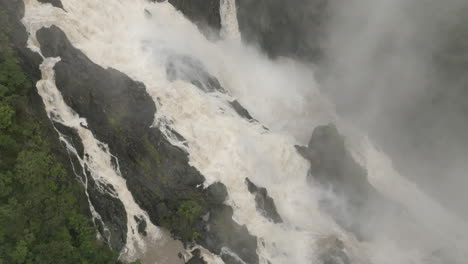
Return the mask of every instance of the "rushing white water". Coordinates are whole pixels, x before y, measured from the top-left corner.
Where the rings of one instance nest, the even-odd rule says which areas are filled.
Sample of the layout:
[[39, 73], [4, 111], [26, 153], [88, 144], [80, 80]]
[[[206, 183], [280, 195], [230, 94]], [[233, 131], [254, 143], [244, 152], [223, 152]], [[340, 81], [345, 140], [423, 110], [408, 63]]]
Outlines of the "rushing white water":
[[[388, 223], [381, 235], [369, 242], [360, 242], [343, 230], [329, 217], [319, 210], [318, 201], [322, 192], [306, 185], [306, 176], [310, 165], [295, 151], [294, 144], [305, 144], [316, 125], [331, 121], [339, 122], [326, 98], [320, 95], [311, 67], [286, 59], [273, 62], [254, 49], [244, 46], [240, 41], [234, 1], [223, 0], [221, 11], [223, 18], [222, 40], [215, 43], [208, 41], [190, 21], [168, 3], [151, 3], [144, 0], [61, 0], [67, 12], [33, 0], [25, 0], [26, 6], [25, 24], [32, 35], [41, 27], [55, 24], [64, 31], [74, 46], [80, 49], [94, 62], [104, 67], [113, 67], [144, 83], [147, 90], [158, 106], [154, 124], [163, 130], [167, 124], [186, 139], [186, 145], [178, 144], [189, 152], [190, 163], [207, 178], [206, 185], [220, 180], [227, 186], [229, 197], [227, 204], [233, 207], [235, 221], [248, 227], [249, 231], [259, 238], [258, 251], [261, 263], [314, 263], [321, 246], [320, 241], [332, 235], [345, 241], [347, 253], [355, 263], [431, 263], [425, 257], [440, 246], [457, 245], [449, 238], [455, 235], [453, 228], [461, 232], [460, 241], [467, 241], [466, 226], [451, 216], [394, 171], [384, 154], [375, 150], [371, 143], [354, 144], [356, 155], [369, 170], [370, 181], [378, 190], [395, 200], [402, 200], [412, 214], [418, 215], [425, 227], [422, 231], [409, 230], [412, 225], [401, 228], [400, 224], [387, 232]], [[55, 59], [49, 58], [44, 63], [44, 80], [37, 85], [49, 112], [58, 117], [57, 121], [78, 131], [90, 158], [83, 161], [91, 168], [93, 177], [99, 182], [111, 183], [116, 190], [115, 196], [122, 200], [128, 215], [129, 229], [127, 248], [128, 253], [144, 249], [145, 244], [136, 232], [129, 231], [137, 225], [132, 220], [134, 215], [148, 217], [135, 203], [118, 171], [113, 169], [110, 162], [111, 155], [105, 145], [97, 141], [88, 130], [80, 126], [82, 119], [66, 106], [53, 81], [52, 65]], [[189, 83], [182, 81], [167, 81], [165, 66], [170, 57], [176, 54], [188, 55], [201, 61], [210, 73], [217, 77], [229, 94], [206, 93]], [[284, 221], [284, 224], [274, 224], [266, 219], [256, 210], [254, 198], [248, 191], [243, 180], [247, 177], [260, 186], [266, 187]], [[238, 116], [229, 104], [234, 98], [238, 99], [260, 123], [250, 122]], [[441, 234], [430, 234], [431, 242], [423, 243], [420, 234], [433, 231], [434, 226], [438, 226]], [[29, 42], [32, 49], [38, 49], [37, 42], [32, 37]], [[154, 230], [149, 233], [157, 237], [157, 227], [149, 226]], [[440, 243], [431, 243], [434, 236], [442, 239]], [[421, 205], [432, 214], [423, 215]], [[144, 9], [151, 13], [150, 17], [144, 15]], [[221, 261], [213, 257], [212, 264]], [[434, 220], [432, 213], [439, 217]]]
[[[80, 117], [71, 109], [66, 105], [59, 91], [55, 86], [53, 66], [61, 59], [57, 58], [46, 58], [41, 66], [43, 80], [39, 81], [37, 85], [39, 93], [42, 97], [49, 117], [53, 120], [76, 130], [83, 144], [86, 158], [82, 159], [78, 156], [77, 157], [82, 166], [88, 168], [93, 178], [96, 182], [101, 192], [106, 192], [123, 203], [127, 216], [127, 242], [123, 254], [128, 255], [130, 258], [138, 252], [146, 250], [143, 236], [137, 232], [137, 224], [135, 217], [145, 220], [148, 224], [148, 233], [151, 239], [156, 239], [159, 235], [159, 231], [155, 226], [151, 224], [147, 215], [135, 202], [129, 190], [127, 189], [125, 181], [120, 174], [119, 168], [113, 166], [111, 161], [112, 157], [107, 146], [103, 143], [96, 140], [90, 131], [84, 127], [86, 124], [86, 120]], [[112, 186], [114, 190], [110, 191], [103, 188], [107, 185]], [[92, 211], [95, 217], [99, 217], [93, 209]]]
[[237, 41], [241, 40], [237, 18], [236, 0], [220, 0], [221, 5], [220, 6], [220, 16], [222, 17], [221, 24], [221, 38]]

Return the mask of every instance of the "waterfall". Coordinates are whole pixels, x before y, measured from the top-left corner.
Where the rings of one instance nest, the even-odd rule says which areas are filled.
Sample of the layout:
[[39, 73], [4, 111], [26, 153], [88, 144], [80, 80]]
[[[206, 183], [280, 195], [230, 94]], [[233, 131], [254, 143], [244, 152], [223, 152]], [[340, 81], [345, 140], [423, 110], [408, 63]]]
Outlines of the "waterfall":
[[[258, 253], [261, 263], [315, 263], [322, 246], [321, 240], [334, 236], [344, 242], [347, 253], [354, 263], [411, 263], [426, 264], [428, 252], [438, 250], [432, 243], [404, 248], [419, 241], [412, 234], [420, 235], [435, 226], [432, 224], [422, 231], [392, 228], [393, 236], [383, 231], [376, 241], [359, 241], [319, 209], [319, 203], [324, 191], [306, 184], [309, 163], [298, 154], [294, 145], [305, 145], [316, 125], [333, 122], [346, 127], [335, 113], [332, 104], [320, 93], [312, 67], [289, 59], [271, 60], [253, 48], [241, 43], [237, 22], [235, 1], [223, 0], [221, 7], [223, 39], [212, 43], [188, 20], [168, 2], [154, 3], [144, 0], [61, 0], [66, 11], [32, 0], [26, 0], [26, 13], [23, 21], [31, 35], [29, 45], [32, 50], [41, 50], [34, 36], [38, 28], [56, 25], [62, 29], [75, 47], [79, 49], [98, 65], [115, 68], [143, 84], [158, 107], [154, 123], [172, 143], [185, 149], [189, 154], [190, 163], [206, 177], [206, 186], [218, 180], [226, 185], [229, 197], [226, 203], [234, 209], [234, 221], [247, 227], [250, 233], [258, 237]], [[112, 166], [112, 156], [105, 142], [99, 142], [84, 125], [86, 121], [66, 105], [54, 82], [53, 65], [61, 58], [45, 58], [42, 68], [43, 78], [37, 86], [50, 118], [77, 131], [88, 155], [81, 163], [89, 168], [93, 179], [100, 184], [111, 184], [115, 192], [110, 194], [123, 202], [127, 215], [127, 244], [122, 254], [130, 257], [150, 251], [162, 236], [159, 228], [151, 224], [147, 215], [135, 202], [118, 167]], [[453, 228], [463, 226], [395, 172], [387, 158], [361, 135], [355, 137], [354, 153], [369, 170], [370, 181], [378, 189], [393, 199], [411, 199], [408, 195], [400, 196], [402, 190], [415, 193], [420, 201], [414, 207], [408, 200], [408, 210], [417, 210], [420, 202], [426, 204], [430, 210], [439, 210], [437, 224], [453, 224]], [[170, 81], [166, 71], [166, 65], [174, 55], [187, 55], [200, 61], [211, 75], [216, 76], [226, 92], [215, 91], [208, 94], [189, 82], [181, 80]], [[283, 223], [276, 224], [266, 219], [255, 207], [255, 198], [246, 188], [245, 177], [267, 189], [283, 219]], [[149, 235], [156, 242], [151, 244], [134, 231], [137, 225], [133, 216], [143, 217], [149, 225]], [[237, 99], [257, 121], [250, 121], [238, 115], [229, 104]], [[219, 258], [206, 255], [206, 259], [212, 263], [219, 263]], [[186, 140], [181, 142], [171, 134], [172, 129]], [[397, 237], [404, 237], [406, 243], [400, 244]], [[431, 219], [424, 219], [424, 223], [434, 223]], [[450, 237], [452, 233], [436, 235]], [[145, 10], [152, 15], [145, 17]]]
[[[78, 159], [83, 168], [87, 168], [90, 172], [100, 191], [105, 192], [118, 199], [123, 203], [127, 216], [127, 244], [121, 253], [131, 259], [139, 251], [144, 254], [146, 247], [143, 236], [136, 231], [138, 225], [136, 219], [137, 218], [145, 220], [148, 224], [147, 231], [149, 235], [149, 239], [158, 239], [160, 235], [157, 227], [151, 224], [148, 216], [136, 203], [127, 187], [124, 178], [122, 177], [117, 162], [117, 168], [112, 163], [112, 156], [107, 145], [98, 141], [86, 127], [86, 120], [78, 116], [72, 109], [67, 106], [62, 97], [55, 84], [53, 67], [61, 58], [45, 58], [41, 66], [42, 78], [37, 84], [38, 91], [43, 100], [49, 118], [77, 131], [83, 145], [85, 153], [85, 158], [80, 158], [76, 153], [76, 149], [68, 142], [67, 146]], [[99, 219], [101, 218], [90, 202], [90, 207], [94, 218]], [[82, 182], [87, 190], [88, 185], [86, 179]], [[109, 185], [112, 186], [112, 191], [104, 187]], [[61, 139], [65, 140], [62, 134]]]
[[237, 41], [240, 41], [240, 36], [239, 27], [237, 19], [236, 0], [221, 0], [220, 10], [221, 20], [221, 37], [225, 39], [229, 39]]

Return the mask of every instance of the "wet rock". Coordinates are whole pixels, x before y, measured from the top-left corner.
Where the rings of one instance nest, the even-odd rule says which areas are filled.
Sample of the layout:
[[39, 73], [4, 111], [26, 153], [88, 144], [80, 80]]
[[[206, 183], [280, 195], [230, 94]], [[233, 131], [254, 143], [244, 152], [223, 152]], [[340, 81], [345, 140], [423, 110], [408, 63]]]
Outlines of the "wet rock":
[[240, 260], [237, 258], [228, 254], [222, 254], [221, 257], [224, 263], [227, 264], [244, 264], [242, 260]]
[[108, 228], [111, 233], [107, 235], [101, 228], [100, 232], [107, 241], [112, 249], [118, 252], [126, 245], [127, 223], [127, 217], [125, 209], [121, 201], [111, 196], [109, 193], [101, 192], [91, 176], [87, 175], [88, 183], [88, 190], [89, 198], [95, 209], [100, 214], [103, 224]]
[[224, 184], [220, 183], [221, 182], [217, 182], [215, 183], [214, 183], [207, 188], [207, 191], [208, 199], [214, 203], [221, 204], [226, 200], [228, 194], [227, 189]]
[[38, 0], [39, 2], [44, 3], [50, 3], [52, 6], [63, 9], [63, 6], [61, 0]]
[[193, 255], [191, 259], [187, 262], [185, 263], [190, 264], [205, 264], [207, 263], [203, 258], [201, 255], [201, 253], [200, 249], [196, 249], [191, 252]]
[[246, 109], [236, 100], [233, 101], [229, 103], [238, 114], [240, 116], [248, 120], [254, 120], [252, 116], [250, 114], [247, 109]]
[[276, 207], [272, 198], [268, 194], [266, 188], [258, 187], [246, 177], [245, 181], [247, 185], [249, 192], [255, 195], [255, 200], [257, 209], [267, 218], [275, 223], [281, 223], [283, 222], [281, 217], [278, 213]]
[[84, 157], [84, 148], [80, 138], [77, 131], [74, 129], [63, 125], [63, 124], [56, 122], [54, 122], [54, 127], [63, 135], [67, 138], [67, 139], [73, 146], [76, 150], [78, 155], [82, 158]]
[[[256, 252], [256, 237], [249, 235], [247, 229], [234, 222], [232, 218], [232, 208], [219, 204], [225, 194], [220, 186], [211, 188], [210, 195], [202, 186], [205, 179], [195, 168], [189, 165], [187, 153], [170, 144], [158, 128], [151, 127], [156, 110], [156, 106], [142, 83], [134, 81], [124, 74], [114, 69], [105, 69], [93, 63], [80, 51], [74, 48], [60, 29], [55, 26], [38, 30], [37, 37], [43, 54], [47, 57], [61, 57], [61, 61], [54, 66], [57, 86], [67, 104], [88, 121], [88, 127], [99, 140], [109, 145], [110, 152], [118, 158], [122, 175], [127, 180], [127, 186], [142, 209], [146, 210], [152, 222], [167, 228], [186, 245], [194, 239], [210, 251], [219, 253], [222, 246], [227, 246], [250, 263], [258, 263]], [[212, 81], [206, 75], [201, 80], [204, 85], [219, 86]], [[210, 218], [208, 222], [203, 221], [202, 215], [210, 212]], [[102, 206], [103, 215], [113, 209]], [[211, 228], [205, 228], [208, 223]]]
[[208, 248], [216, 254], [221, 255], [224, 247], [228, 248], [246, 263], [255, 264], [260, 263], [256, 253], [257, 245], [257, 238], [249, 234], [247, 228], [244, 226], [240, 226], [232, 221], [233, 209], [225, 205], [218, 205], [210, 208], [210, 218], [207, 224], [208, 229], [201, 233], [201, 238], [199, 242], [203, 247]]
[[[354, 232], [358, 238], [364, 239], [364, 230], [369, 230], [369, 228], [364, 226], [368, 217], [375, 214], [374, 210], [378, 208], [382, 209], [386, 203], [382, 197], [367, 180], [367, 171], [358, 164], [353, 158], [351, 154], [346, 148], [344, 139], [339, 133], [337, 129], [333, 124], [328, 125], [315, 128], [311, 139], [307, 147], [301, 146], [296, 146], [297, 150], [303, 157], [309, 161], [311, 166], [308, 177], [310, 184], [318, 184], [324, 189], [330, 189], [336, 197], [324, 197], [320, 202], [322, 209], [334, 217], [334, 219], [346, 229]], [[343, 201], [338, 204], [337, 201]]]
[[[7, 23], [1, 26], [9, 29], [5, 31], [14, 45], [14, 50], [19, 60], [18, 62], [23, 70], [31, 80], [41, 80], [41, 74], [38, 66], [42, 63], [42, 59], [39, 54], [33, 52], [27, 48], [27, 44], [28, 34], [21, 20], [24, 16], [25, 8], [23, 0], [0, 0], [0, 8], [4, 9], [8, 19]], [[36, 90], [32, 90], [30, 94], [34, 104], [46, 118], [43, 106], [42, 100], [38, 95]], [[42, 109], [38, 107], [42, 105]]]
[[198, 60], [189, 56], [181, 55], [174, 55], [169, 58], [166, 66], [166, 70], [167, 76], [170, 81], [180, 80], [184, 81], [189, 82], [206, 92], [211, 92], [218, 91], [224, 93], [226, 93], [217, 79], [217, 78], [208, 73], [208, 72], [202, 63]]
[[208, 35], [211, 35], [209, 28], [213, 29], [215, 34], [217, 34], [221, 28], [220, 5], [220, 0], [168, 0], [172, 5], [179, 10], [188, 18], [198, 26], [201, 31]]
[[324, 36], [324, 29], [323, 25], [327, 18], [327, 8], [329, 0], [236, 0], [237, 8], [237, 15], [239, 23], [239, 27], [243, 39], [248, 42], [257, 43], [266, 53], [272, 57], [288, 56], [303, 60], [315, 61], [321, 57], [323, 52], [322, 44]]
[[139, 233], [145, 236], [147, 235], [146, 228], [147, 228], [147, 224], [145, 220], [141, 217], [136, 217], [136, 216], [134, 217], [137, 222], [138, 226], [137, 227], [138, 233]]

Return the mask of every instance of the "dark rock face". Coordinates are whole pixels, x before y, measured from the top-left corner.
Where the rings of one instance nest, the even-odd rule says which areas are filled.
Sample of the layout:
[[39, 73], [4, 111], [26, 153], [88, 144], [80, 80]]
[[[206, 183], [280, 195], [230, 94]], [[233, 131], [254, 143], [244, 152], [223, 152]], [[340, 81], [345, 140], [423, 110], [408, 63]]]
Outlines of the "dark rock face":
[[207, 196], [212, 202], [220, 204], [224, 202], [226, 199], [228, 195], [227, 188], [222, 183], [218, 182], [211, 185], [207, 188]]
[[84, 158], [84, 147], [78, 134], [76, 130], [72, 128], [67, 127], [58, 122], [54, 122], [54, 126], [66, 139], [76, 150], [80, 158]]
[[201, 30], [206, 32], [207, 26], [213, 29], [218, 33], [221, 27], [220, 6], [220, 0], [169, 0], [169, 4], [170, 3], [179, 10], [187, 17], [197, 25]]
[[[88, 190], [89, 198], [95, 209], [101, 216], [103, 222], [109, 230], [110, 234], [105, 232], [102, 226], [98, 225], [103, 223], [97, 223], [101, 233], [106, 240], [109, 240], [109, 246], [114, 250], [118, 252], [126, 245], [127, 224], [127, 220], [124, 206], [121, 201], [106, 193], [99, 192], [96, 184], [91, 176], [87, 175], [88, 183]], [[107, 190], [111, 191], [113, 190], [109, 189]]]
[[310, 183], [316, 182], [326, 189], [331, 189], [336, 196], [344, 201], [343, 204], [336, 204], [335, 201], [325, 198], [321, 201], [321, 205], [324, 210], [334, 217], [334, 219], [346, 229], [353, 231], [360, 239], [365, 236], [362, 224], [366, 218], [374, 214], [373, 210], [380, 208], [385, 204], [381, 196], [367, 180], [367, 174], [366, 170], [356, 163], [344, 144], [344, 139], [338, 132], [334, 125], [318, 126], [314, 131], [311, 139], [307, 147], [296, 146], [299, 153], [310, 162], [311, 166], [309, 176]]
[[244, 264], [240, 261], [235, 257], [228, 254], [223, 254], [222, 257], [223, 262], [226, 264]]
[[282, 218], [278, 213], [276, 207], [272, 198], [268, 194], [266, 188], [258, 187], [247, 178], [246, 177], [245, 181], [247, 185], [249, 192], [255, 195], [256, 206], [259, 211], [267, 218], [275, 223], [282, 223]]
[[206, 264], [206, 260], [205, 262], [202, 256], [201, 258], [201, 253], [199, 249], [194, 249], [196, 250], [192, 251], [193, 257], [185, 263], [188, 264]]
[[166, 70], [167, 76], [169, 81], [181, 80], [189, 82], [206, 92], [215, 92], [213, 91], [225, 92], [217, 78], [208, 73], [204, 66], [200, 61], [189, 56], [179, 55], [175, 55], [170, 57], [168, 62], [166, 66]]
[[[97, 139], [108, 144], [112, 153], [118, 157], [122, 175], [127, 181], [127, 185], [139, 205], [148, 212], [152, 222], [168, 227], [175, 236], [187, 244], [192, 239], [218, 255], [222, 246], [228, 247], [248, 263], [258, 263], [256, 252], [256, 237], [249, 235], [247, 229], [235, 223], [232, 219], [232, 209], [222, 204], [226, 196], [226, 188], [219, 183], [205, 190], [202, 186], [204, 178], [197, 170], [188, 164], [188, 158], [185, 152], [171, 145], [157, 128], [151, 128], [156, 108], [151, 98], [146, 92], [144, 85], [134, 81], [115, 69], [105, 69], [93, 63], [80, 51], [74, 48], [60, 29], [54, 26], [47, 29], [43, 28], [37, 32], [37, 38], [41, 45], [42, 53], [47, 57], [61, 57], [61, 61], [55, 65], [56, 82], [67, 104], [81, 116], [87, 118], [88, 125]], [[209, 213], [210, 217], [208, 221], [204, 221], [201, 216]]]
[[[18, 62], [26, 74], [27, 73], [32, 80], [37, 80], [41, 79], [41, 75], [39, 67], [42, 61], [41, 57], [27, 48], [27, 43], [28, 35], [24, 26], [21, 22], [21, 20], [24, 16], [25, 8], [23, 0], [0, 0], [0, 7], [4, 9], [9, 17], [9, 21], [0, 21], [2, 23], [2, 27], [8, 27], [7, 33], [9, 38], [14, 44], [14, 49], [20, 61]], [[43, 106], [42, 101], [36, 91], [33, 91], [35, 103]], [[44, 110], [40, 111], [45, 114]]]
[[208, 223], [205, 228], [209, 231], [202, 234], [202, 239], [199, 244], [207, 248], [208, 248], [218, 255], [221, 255], [222, 259], [229, 258], [229, 254], [227, 257], [223, 252], [223, 247], [227, 247], [246, 263], [255, 264], [259, 263], [258, 257], [253, 249], [257, 247], [257, 241], [255, 237], [248, 234], [247, 228], [244, 226], [239, 226], [232, 221], [233, 209], [225, 205], [218, 205], [218, 206], [211, 208]]
[[279, 0], [237, 0], [237, 6], [239, 26], [243, 39], [249, 42], [258, 43], [261, 48], [269, 55], [273, 57], [284, 56], [288, 56], [300, 59], [315, 60], [319, 59], [322, 54], [321, 47], [321, 43], [324, 31], [322, 26], [327, 15], [327, 6], [328, 0], [291, 0], [287, 1]]
[[44, 3], [49, 3], [53, 5], [55, 7], [63, 9], [63, 6], [61, 0], [38, 0], [39, 2]]
[[233, 100], [235, 101], [230, 102], [230, 104], [239, 116], [240, 116], [246, 119], [254, 121], [252, 120], [254, 120], [252, 116], [250, 114], [247, 109], [245, 109], [237, 100]]

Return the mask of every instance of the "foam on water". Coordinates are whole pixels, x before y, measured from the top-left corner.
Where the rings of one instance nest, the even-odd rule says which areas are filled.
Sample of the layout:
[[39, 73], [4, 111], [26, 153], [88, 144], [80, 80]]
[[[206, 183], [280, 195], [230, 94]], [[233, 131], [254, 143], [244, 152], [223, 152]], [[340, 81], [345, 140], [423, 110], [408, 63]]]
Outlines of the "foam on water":
[[[25, 24], [31, 33], [44, 26], [56, 25], [64, 31], [74, 46], [80, 49], [94, 62], [104, 67], [113, 67], [142, 82], [158, 106], [154, 124], [159, 127], [171, 141], [189, 152], [190, 163], [206, 177], [206, 185], [220, 180], [227, 186], [229, 198], [226, 203], [234, 208], [234, 220], [246, 226], [252, 234], [259, 238], [258, 253], [262, 263], [310, 263], [315, 261], [322, 237], [336, 236], [345, 242], [347, 252], [355, 263], [425, 263], [426, 250], [433, 250], [433, 244], [405, 249], [394, 237], [405, 236], [405, 230], [394, 230], [398, 235], [379, 237], [377, 241], [360, 242], [343, 230], [329, 217], [319, 210], [318, 202], [322, 192], [306, 185], [306, 176], [310, 165], [295, 151], [294, 144], [306, 144], [315, 126], [331, 121], [340, 123], [327, 99], [320, 94], [311, 67], [288, 59], [272, 61], [256, 50], [241, 44], [236, 18], [234, 1], [223, 0], [221, 6], [223, 39], [217, 42], [209, 42], [199, 30], [169, 3], [153, 3], [143, 0], [62, 0], [66, 12], [31, 0], [25, 0], [26, 6]], [[90, 131], [78, 125], [81, 119], [65, 105], [56, 87], [52, 84], [40, 94], [45, 98], [54, 94], [54, 100], [44, 99], [48, 112], [53, 112], [63, 117], [59, 121], [78, 130], [91, 158], [86, 161], [93, 170], [93, 177], [114, 184], [116, 196], [123, 201], [128, 215], [147, 215], [135, 204], [119, 172], [110, 168], [110, 154], [103, 143], [97, 142]], [[370, 182], [386, 195], [393, 198], [404, 197], [412, 202], [411, 198], [399, 195], [405, 190], [416, 193], [418, 200], [408, 207], [415, 215], [419, 213], [421, 203], [429, 205], [428, 209], [438, 208], [433, 202], [395, 172], [389, 163], [382, 163], [384, 154], [373, 150], [372, 143], [358, 145], [355, 151], [369, 170]], [[165, 65], [173, 55], [188, 55], [201, 61], [209, 73], [217, 77], [229, 94], [206, 93], [188, 82], [167, 80]], [[266, 187], [285, 223], [274, 224], [263, 217], [256, 209], [253, 195], [249, 193], [244, 180], [248, 176], [255, 184]], [[237, 115], [228, 103], [237, 98], [259, 122], [250, 122]], [[167, 126], [181, 134], [187, 141], [179, 142], [169, 133]], [[453, 223], [449, 214], [440, 211], [442, 219], [434, 223]], [[129, 241], [141, 242], [137, 234], [129, 234]], [[37, 49], [37, 42], [31, 37], [30, 48]], [[211, 257], [213, 263], [219, 263], [219, 258]], [[465, 228], [462, 223], [456, 222], [457, 228]], [[150, 17], [144, 15], [144, 9], [151, 13]], [[129, 230], [136, 225], [130, 222]]]

